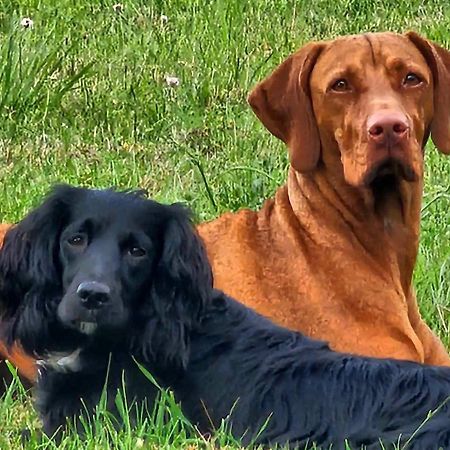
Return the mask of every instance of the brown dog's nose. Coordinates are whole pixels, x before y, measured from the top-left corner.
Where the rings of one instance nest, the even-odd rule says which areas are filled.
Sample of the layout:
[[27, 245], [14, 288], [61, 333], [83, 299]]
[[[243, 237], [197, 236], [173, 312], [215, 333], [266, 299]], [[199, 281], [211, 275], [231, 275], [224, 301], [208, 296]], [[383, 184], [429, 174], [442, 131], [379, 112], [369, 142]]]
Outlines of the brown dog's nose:
[[385, 111], [372, 114], [367, 121], [367, 128], [369, 140], [377, 144], [395, 145], [407, 138], [409, 130], [409, 126], [405, 115], [401, 113], [393, 111]]

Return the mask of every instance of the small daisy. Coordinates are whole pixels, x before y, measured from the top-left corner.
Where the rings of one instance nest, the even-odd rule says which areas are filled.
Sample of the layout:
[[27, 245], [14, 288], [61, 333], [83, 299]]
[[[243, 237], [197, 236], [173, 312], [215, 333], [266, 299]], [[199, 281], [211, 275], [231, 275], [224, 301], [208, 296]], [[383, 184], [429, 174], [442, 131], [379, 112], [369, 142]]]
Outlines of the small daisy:
[[168, 20], [168, 16], [163, 14], [160, 17], [160, 21], [162, 26], [163, 25], [167, 24]]
[[22, 18], [20, 24], [23, 28], [32, 28], [33, 26], [33, 20], [31, 18], [25, 17], [26, 18]]
[[115, 4], [112, 7], [114, 11], [114, 12], [119, 13], [123, 12], [124, 8], [123, 4], [119, 3]]
[[166, 75], [165, 77], [165, 81], [168, 86], [171, 87], [178, 87], [180, 84], [180, 80], [179, 78], [174, 76], [170, 76]]

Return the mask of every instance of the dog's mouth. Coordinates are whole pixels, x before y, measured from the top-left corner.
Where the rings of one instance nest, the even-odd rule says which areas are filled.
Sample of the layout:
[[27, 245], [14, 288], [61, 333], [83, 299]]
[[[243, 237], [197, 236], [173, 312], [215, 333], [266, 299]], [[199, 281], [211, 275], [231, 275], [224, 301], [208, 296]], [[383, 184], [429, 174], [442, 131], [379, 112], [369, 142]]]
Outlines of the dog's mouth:
[[370, 188], [373, 194], [373, 198], [374, 198], [376, 202], [384, 198], [390, 197], [399, 191], [399, 186], [400, 178], [392, 173], [387, 172], [376, 177], [370, 184]]
[[94, 334], [98, 327], [98, 324], [95, 322], [79, 321], [75, 321], [74, 324], [75, 328], [76, 328], [82, 333], [86, 335], [90, 335]]
[[410, 182], [418, 181], [418, 175], [412, 167], [406, 163], [393, 158], [388, 158], [387, 160], [381, 161], [369, 170], [364, 179], [364, 184], [373, 188], [380, 185], [384, 181], [388, 180], [390, 184], [398, 184], [398, 181], [403, 180]]

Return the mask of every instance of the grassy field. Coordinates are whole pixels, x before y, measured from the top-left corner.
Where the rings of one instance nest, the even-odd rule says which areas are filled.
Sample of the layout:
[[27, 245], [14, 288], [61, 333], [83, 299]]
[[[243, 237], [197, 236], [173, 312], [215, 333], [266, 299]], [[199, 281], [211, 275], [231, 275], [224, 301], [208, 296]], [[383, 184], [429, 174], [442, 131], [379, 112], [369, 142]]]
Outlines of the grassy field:
[[[341, 34], [388, 30], [397, 31], [416, 30], [450, 48], [450, 13], [447, 0], [404, 0], [390, 1], [356, 0], [300, 2], [284, 0], [125, 0], [122, 9], [105, 0], [5, 0], [0, 2], [0, 220], [9, 222], [18, 220], [31, 206], [36, 204], [53, 183], [62, 181], [88, 186], [144, 187], [160, 201], [185, 201], [194, 207], [199, 220], [211, 219], [224, 211], [244, 207], [257, 208], [285, 180], [288, 163], [284, 146], [263, 129], [247, 105], [246, 97], [252, 86], [299, 46], [312, 39], [331, 38]], [[426, 180], [420, 253], [415, 278], [422, 314], [450, 348], [450, 163], [429, 144], [426, 159]], [[214, 442], [205, 442], [185, 422], [169, 395], [162, 403], [168, 403], [171, 419], [167, 425], [162, 424], [162, 409], [135, 430], [112, 431], [104, 414], [99, 413], [97, 436], [82, 443], [74, 436], [68, 436], [59, 449], [127, 449], [164, 447], [214, 448]], [[29, 398], [16, 388], [14, 397], [11, 391], [0, 403], [0, 449], [20, 448], [19, 429], [37, 425]], [[238, 447], [220, 431], [215, 442], [231, 448]], [[168, 87], [165, 76], [179, 77], [179, 87]], [[20, 26], [23, 17], [32, 18], [33, 28]], [[53, 448], [52, 443], [44, 443], [40, 448]], [[27, 448], [39, 448], [31, 440]]]

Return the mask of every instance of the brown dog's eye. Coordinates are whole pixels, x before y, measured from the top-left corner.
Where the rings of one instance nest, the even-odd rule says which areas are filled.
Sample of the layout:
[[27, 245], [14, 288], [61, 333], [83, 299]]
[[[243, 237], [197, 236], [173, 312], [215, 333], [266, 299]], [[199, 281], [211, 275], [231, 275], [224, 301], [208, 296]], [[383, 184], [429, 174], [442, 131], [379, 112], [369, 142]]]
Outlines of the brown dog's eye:
[[135, 247], [131, 247], [128, 251], [129, 255], [133, 257], [138, 258], [142, 257], [146, 255], [146, 250], [140, 247], [134, 246]]
[[86, 242], [86, 238], [84, 235], [80, 234], [77, 234], [67, 239], [67, 241], [69, 244], [69, 245], [77, 247], [84, 246]]
[[404, 85], [407, 86], [416, 86], [422, 83], [422, 79], [416, 74], [412, 72], [411, 72], [407, 74], [403, 82]]
[[349, 90], [349, 86], [348, 82], [344, 79], [339, 79], [334, 82], [331, 85], [330, 89], [337, 92], [344, 92]]

